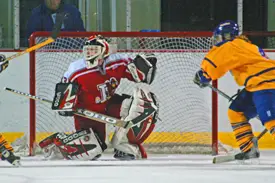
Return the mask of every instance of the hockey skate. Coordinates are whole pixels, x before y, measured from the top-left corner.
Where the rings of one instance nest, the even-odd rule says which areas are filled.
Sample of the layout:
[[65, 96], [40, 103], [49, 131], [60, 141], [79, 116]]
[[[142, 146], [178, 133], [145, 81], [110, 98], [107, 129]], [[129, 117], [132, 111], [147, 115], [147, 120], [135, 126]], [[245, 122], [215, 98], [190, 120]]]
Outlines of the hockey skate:
[[258, 143], [257, 138], [253, 138], [252, 140], [253, 144], [253, 146], [250, 150], [246, 152], [242, 152], [235, 155], [235, 159], [238, 160], [245, 160], [249, 159], [258, 158], [260, 157], [260, 153], [258, 147]]
[[121, 151], [117, 149], [114, 149], [114, 158], [118, 159], [119, 160], [132, 160], [136, 159], [134, 155], [127, 153]]
[[217, 156], [213, 158], [213, 163], [215, 164], [228, 162], [238, 160], [242, 160], [255, 159], [260, 157], [260, 153], [258, 147], [258, 141], [256, 137], [252, 138], [253, 146], [249, 151], [245, 152], [241, 152], [237, 154], [228, 155], [224, 156]]
[[15, 155], [14, 154], [12, 151], [7, 150], [5, 146], [3, 145], [4, 146], [0, 147], [0, 151], [1, 159], [4, 160], [8, 161], [11, 164], [18, 167], [18, 166], [22, 165], [20, 163], [20, 157], [19, 157]]

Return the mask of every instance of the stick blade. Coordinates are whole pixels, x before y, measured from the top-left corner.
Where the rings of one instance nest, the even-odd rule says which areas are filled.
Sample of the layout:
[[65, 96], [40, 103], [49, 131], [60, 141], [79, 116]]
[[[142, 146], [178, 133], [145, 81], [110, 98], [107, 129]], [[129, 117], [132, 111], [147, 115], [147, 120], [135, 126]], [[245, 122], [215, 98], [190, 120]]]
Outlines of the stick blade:
[[224, 156], [217, 156], [213, 158], [213, 164], [217, 164], [222, 163], [234, 161], [236, 160], [235, 157], [235, 155], [228, 155]]

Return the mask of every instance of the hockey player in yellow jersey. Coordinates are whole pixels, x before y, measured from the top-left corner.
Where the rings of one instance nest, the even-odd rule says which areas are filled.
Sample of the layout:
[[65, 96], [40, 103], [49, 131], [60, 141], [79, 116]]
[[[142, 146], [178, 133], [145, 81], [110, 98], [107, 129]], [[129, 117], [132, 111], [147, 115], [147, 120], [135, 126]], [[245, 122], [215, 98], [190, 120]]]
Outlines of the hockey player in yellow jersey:
[[196, 74], [193, 82], [201, 87], [207, 86], [209, 82], [220, 78], [229, 70], [238, 85], [245, 88], [237, 94], [236, 98], [233, 99], [228, 110], [228, 117], [235, 135], [237, 143], [242, 151], [236, 159], [244, 159], [257, 158], [261, 155], [258, 150], [256, 138], [254, 138], [251, 126], [249, 123], [249, 119], [256, 117], [258, 115], [263, 125], [268, 129], [271, 134], [275, 137], [275, 60], [271, 60], [267, 57], [262, 49], [251, 43], [247, 37], [243, 35], [239, 35], [239, 30], [238, 25], [234, 22], [230, 20], [223, 22], [216, 27], [213, 34], [213, 45], [214, 45], [206, 55], [201, 64], [201, 69]]
[[[0, 158], [3, 160], [7, 160], [7, 161], [15, 166], [19, 166], [20, 164], [20, 157], [14, 155], [12, 146], [5, 140], [4, 136], [0, 133]], [[6, 59], [5, 55], [0, 54], [0, 73], [8, 67], [8, 62], [2, 62]]]

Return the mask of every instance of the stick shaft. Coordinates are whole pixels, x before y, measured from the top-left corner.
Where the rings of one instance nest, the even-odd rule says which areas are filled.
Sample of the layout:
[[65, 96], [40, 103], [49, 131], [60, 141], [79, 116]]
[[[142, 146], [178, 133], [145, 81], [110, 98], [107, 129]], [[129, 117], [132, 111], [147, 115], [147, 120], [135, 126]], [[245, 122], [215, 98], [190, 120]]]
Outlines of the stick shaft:
[[[90, 119], [107, 124], [109, 124], [120, 127], [128, 129], [132, 127], [133, 125], [131, 121], [130, 122], [121, 120], [116, 118], [99, 113], [92, 111], [91, 111], [84, 109], [76, 109], [74, 113], [76, 115], [86, 118]], [[47, 103], [51, 104], [52, 102], [51, 100], [45, 99], [41, 97], [36, 96], [23, 92], [13, 89], [5, 87], [4, 90], [23, 96], [24, 96], [33, 100], [41, 101]]]
[[50, 43], [54, 42], [54, 39], [50, 37], [51, 38], [49, 38], [46, 40], [38, 44], [26, 49], [27, 50], [22, 51], [10, 56], [9, 58], [8, 56], [4, 62], [9, 61], [13, 59], [23, 55], [30, 52], [38, 49], [45, 46], [46, 45], [50, 44]]
[[230, 96], [229, 96], [222, 91], [217, 88], [216, 88], [210, 84], [207, 86], [212, 89], [212, 90], [216, 92], [225, 98], [229, 100], [230, 100]]
[[13, 59], [36, 50], [41, 48], [55, 41], [55, 40], [60, 32], [62, 25], [63, 22], [65, 17], [65, 12], [61, 12], [57, 14], [56, 18], [56, 22], [54, 26], [50, 37], [46, 40], [25, 50], [21, 52], [19, 52], [6, 58], [7, 59], [2, 62], [7, 62]]
[[52, 101], [36, 96], [23, 92], [9, 88], [5, 87], [4, 90], [17, 94], [23, 96], [27, 97], [34, 100], [41, 101], [51, 104], [52, 102]]

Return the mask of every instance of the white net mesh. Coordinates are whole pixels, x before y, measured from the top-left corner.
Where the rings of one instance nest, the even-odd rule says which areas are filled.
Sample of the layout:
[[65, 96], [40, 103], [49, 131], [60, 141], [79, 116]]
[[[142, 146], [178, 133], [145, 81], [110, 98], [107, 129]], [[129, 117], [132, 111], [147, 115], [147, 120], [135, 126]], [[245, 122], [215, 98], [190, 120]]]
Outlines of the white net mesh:
[[[145, 145], [148, 151], [158, 153], [211, 153], [211, 133], [212, 129], [211, 116], [211, 94], [209, 90], [202, 90], [193, 84], [194, 73], [199, 69], [199, 65], [204, 56], [206, 51], [210, 48], [211, 42], [210, 37], [194, 37], [190, 36], [186, 37], [143, 37], [140, 34], [139, 37], [106, 37], [109, 41], [116, 52], [134, 57], [137, 53], [146, 52], [154, 52], [158, 60], [157, 66], [158, 68], [156, 79], [150, 87], [152, 91], [157, 95], [160, 101], [160, 112], [159, 117], [163, 120], [157, 122], [155, 130], [146, 141]], [[35, 82], [36, 88], [36, 95], [48, 99], [52, 100], [54, 94], [55, 84], [58, 83], [71, 62], [82, 57], [81, 51], [85, 38], [71, 36], [58, 38], [55, 42], [36, 51], [35, 55], [36, 73], [36, 78]], [[36, 141], [39, 141], [51, 133], [56, 132], [70, 132], [74, 131], [74, 124], [72, 118], [59, 116], [58, 114], [51, 110], [51, 106], [40, 102], [36, 102]], [[135, 84], [127, 81], [123, 80], [117, 92], [131, 94]], [[45, 40], [47, 38], [42, 36], [35, 39], [36, 44]]]

